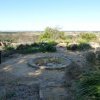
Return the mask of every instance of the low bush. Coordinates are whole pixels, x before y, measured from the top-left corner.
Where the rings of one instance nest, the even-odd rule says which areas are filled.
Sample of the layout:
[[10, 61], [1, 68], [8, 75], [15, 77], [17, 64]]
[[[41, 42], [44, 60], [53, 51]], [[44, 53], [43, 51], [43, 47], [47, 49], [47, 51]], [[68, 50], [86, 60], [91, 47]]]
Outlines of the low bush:
[[50, 43], [40, 43], [39, 46], [41, 52], [55, 52], [56, 50], [56, 46], [55, 48], [54, 44]]
[[30, 48], [31, 46], [27, 44], [23, 44], [19, 45], [16, 49], [17, 50], [24, 50]]
[[73, 36], [69, 35], [67, 35], [66, 38], [65, 42], [67, 43], [67, 46], [68, 44], [73, 42]]
[[93, 48], [87, 43], [80, 43], [78, 46], [78, 50], [88, 50]]
[[81, 43], [79, 44], [72, 44], [67, 46], [67, 49], [70, 50], [79, 50], [77, 51], [84, 50], [88, 50], [93, 48], [87, 43]]
[[76, 92], [77, 98], [77, 100], [100, 100], [100, 71], [93, 71], [95, 72], [91, 72], [83, 74], [78, 83], [77, 84]]
[[6, 51], [11, 50], [15, 50], [15, 48], [14, 47], [10, 45], [7, 45], [2, 48]]
[[56, 51], [56, 47], [54, 46], [58, 43], [52, 42], [48, 42], [50, 43], [46, 42], [48, 43], [42, 42], [40, 43], [26, 44], [22, 44], [18, 46], [15, 48], [13, 46], [9, 45], [5, 46], [3, 50], [4, 53], [3, 54], [4, 57], [7, 57], [11, 55], [16, 53], [27, 54], [31, 53], [44, 52], [55, 52]]
[[78, 38], [77, 41], [79, 44], [82, 43], [88, 43], [87, 40], [80, 38]]
[[78, 49], [78, 45], [76, 44], [72, 44], [67, 46], [67, 50], [77, 50]]
[[10, 43], [6, 45], [4, 45], [4, 47], [2, 49], [2, 59], [5, 59], [3, 58], [8, 57], [14, 54], [15, 53], [16, 53], [15, 47], [13, 47]]
[[38, 47], [39, 45], [39, 43], [36, 43], [36, 42], [30, 45], [30, 46], [34, 47]]
[[42, 42], [47, 42], [51, 40], [51, 41], [64, 40], [66, 39], [64, 32], [60, 31], [59, 30], [55, 28], [51, 28], [47, 27], [44, 32], [44, 34], [40, 35], [40, 37], [39, 41]]
[[22, 45], [24, 44], [19, 45], [16, 49], [18, 53], [25, 53], [23, 54], [30, 53], [43, 52], [55, 52], [56, 50], [56, 46], [55, 48], [56, 43], [54, 42], [46, 43], [42, 42], [40, 43], [36, 43], [28, 45], [29, 44], [25, 45]]
[[32, 48], [28, 48], [21, 50], [17, 50], [17, 52], [23, 54], [36, 53], [40, 51], [40, 49], [35, 47], [30, 47]]
[[81, 33], [79, 37], [84, 40], [88, 42], [91, 41], [96, 40], [97, 36], [95, 34], [91, 33], [82, 33], [82, 35]]
[[47, 42], [47, 43], [52, 46], [56, 46], [58, 43], [54, 41], [51, 41]]

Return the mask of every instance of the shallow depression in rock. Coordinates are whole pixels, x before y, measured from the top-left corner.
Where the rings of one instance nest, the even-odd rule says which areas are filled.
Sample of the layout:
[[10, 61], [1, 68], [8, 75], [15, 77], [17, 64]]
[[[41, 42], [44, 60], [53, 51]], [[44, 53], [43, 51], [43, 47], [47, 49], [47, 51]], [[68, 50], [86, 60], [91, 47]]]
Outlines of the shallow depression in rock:
[[44, 57], [43, 55], [43, 57], [39, 57], [31, 59], [28, 61], [28, 65], [29, 65], [35, 68], [39, 68], [42, 69], [40, 68], [51, 69], [63, 69], [67, 67], [70, 63], [70, 61], [67, 57], [53, 56], [48, 56]]

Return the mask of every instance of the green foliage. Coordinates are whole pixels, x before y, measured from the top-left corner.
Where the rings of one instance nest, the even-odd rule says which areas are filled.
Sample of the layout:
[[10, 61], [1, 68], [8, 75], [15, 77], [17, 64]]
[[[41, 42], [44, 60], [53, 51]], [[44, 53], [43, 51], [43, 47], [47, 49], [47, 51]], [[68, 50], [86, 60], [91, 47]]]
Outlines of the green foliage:
[[56, 50], [55, 44], [56, 45], [54, 42], [46, 43], [42, 42], [40, 43], [36, 43], [28, 45], [29, 44], [23, 45], [22, 44], [20, 45], [16, 48], [17, 52], [26, 54], [29, 53], [43, 52], [55, 52]]
[[39, 48], [35, 47], [27, 47], [25, 48], [24, 46], [24, 49], [17, 49], [17, 52], [22, 54], [35, 53], [39, 51]]
[[6, 45], [3, 49], [4, 53], [5, 52], [3, 56], [5, 57], [6, 55], [6, 57], [13, 54], [17, 53], [26, 54], [32, 53], [43, 52], [55, 52], [56, 51], [56, 47], [54, 46], [58, 43], [53, 42], [49, 42], [45, 43], [46, 42], [40, 42], [40, 43], [26, 44], [22, 44], [18, 46], [15, 48], [14, 47], [10, 45]]
[[67, 45], [67, 50], [78, 50], [78, 45], [76, 44], [70, 44], [72, 45]]
[[71, 44], [73, 40], [73, 36], [70, 35], [69, 37], [67, 34], [65, 42], [67, 43], [67, 46], [70, 42]]
[[95, 38], [97, 38], [95, 34], [89, 33], [82, 33], [82, 35], [81, 33], [79, 37], [82, 39], [88, 41], [86, 42], [92, 41], [97, 39]]
[[8, 57], [13, 54], [17, 52], [16, 51], [15, 47], [14, 47], [10, 45], [5, 45], [7, 46], [4, 46], [2, 51], [3, 53], [2, 52], [2, 57]]
[[76, 90], [77, 100], [100, 100], [100, 71], [93, 71], [95, 72], [91, 72], [83, 74], [82, 77], [81, 77], [79, 82], [78, 82]]
[[58, 43], [54, 41], [53, 41], [46, 42], [52, 46], [56, 46], [57, 44]]
[[80, 43], [78, 46], [78, 50], [88, 50], [93, 48], [87, 43]]
[[64, 40], [65, 39], [65, 35], [64, 32], [62, 32], [57, 29], [47, 27], [44, 32], [45, 33], [40, 36], [40, 41], [41, 41], [45, 42], [49, 40], [49, 41], [52, 40], [53, 41], [61, 39]]
[[87, 40], [86, 39], [78, 38], [77, 41], [79, 44], [82, 43], [87, 43]]
[[27, 49], [32, 46], [29, 46], [31, 45], [25, 44], [27, 45], [22, 44], [20, 45], [15, 49], [18, 50], [22, 50]]
[[16, 50], [15, 49], [14, 47], [10, 45], [6, 45], [6, 47], [5, 45], [3, 49], [8, 51], [12, 50]]
[[52, 44], [48, 43], [40, 43], [39, 46], [41, 52], [55, 52], [56, 51], [56, 47], [54, 47], [54, 44], [50, 43]]
[[39, 48], [35, 45], [37, 44], [30, 44], [32, 45], [25, 44], [27, 45], [20, 44], [22, 45], [19, 45], [16, 49], [18, 53], [26, 54], [31, 53], [38, 52], [39, 50]]
[[81, 43], [79, 44], [72, 44], [67, 46], [67, 49], [70, 50], [80, 50], [78, 51], [83, 50], [88, 50], [93, 48], [87, 43]]

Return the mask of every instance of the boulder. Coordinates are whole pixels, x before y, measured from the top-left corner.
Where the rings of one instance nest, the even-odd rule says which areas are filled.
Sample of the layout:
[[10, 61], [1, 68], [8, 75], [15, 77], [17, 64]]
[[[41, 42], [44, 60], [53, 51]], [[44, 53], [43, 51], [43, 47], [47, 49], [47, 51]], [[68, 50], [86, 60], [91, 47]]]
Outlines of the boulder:
[[73, 79], [78, 79], [80, 76], [82, 72], [82, 69], [77, 63], [73, 62], [68, 66], [67, 67], [65, 73], [65, 78], [68, 79], [75, 80]]
[[85, 56], [87, 61], [90, 63], [95, 63], [96, 57], [96, 55], [94, 51], [89, 51], [87, 52], [86, 52]]

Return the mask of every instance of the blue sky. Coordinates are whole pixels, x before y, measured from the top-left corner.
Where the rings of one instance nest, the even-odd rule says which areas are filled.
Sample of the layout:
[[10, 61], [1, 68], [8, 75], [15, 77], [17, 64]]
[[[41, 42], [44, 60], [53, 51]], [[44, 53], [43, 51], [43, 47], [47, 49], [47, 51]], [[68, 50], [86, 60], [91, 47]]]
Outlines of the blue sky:
[[81, 30], [86, 30], [91, 31], [93, 30], [100, 31], [100, 0], [0, 0], [0, 31], [27, 31], [40, 30], [44, 30], [46, 26], [53, 27], [58, 27], [62, 29], [63, 30], [76, 30], [74, 31]]

